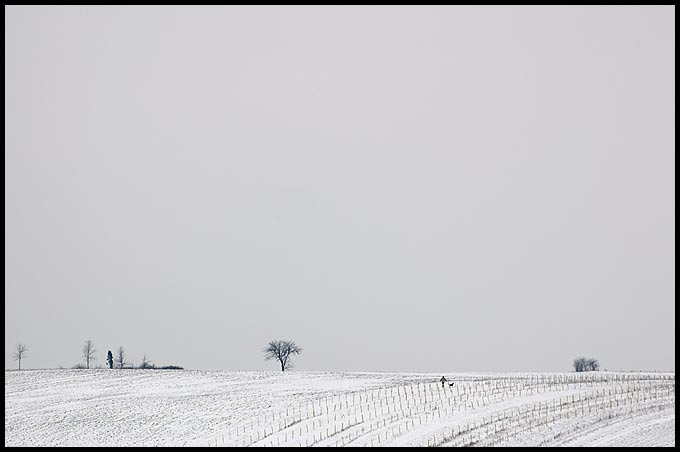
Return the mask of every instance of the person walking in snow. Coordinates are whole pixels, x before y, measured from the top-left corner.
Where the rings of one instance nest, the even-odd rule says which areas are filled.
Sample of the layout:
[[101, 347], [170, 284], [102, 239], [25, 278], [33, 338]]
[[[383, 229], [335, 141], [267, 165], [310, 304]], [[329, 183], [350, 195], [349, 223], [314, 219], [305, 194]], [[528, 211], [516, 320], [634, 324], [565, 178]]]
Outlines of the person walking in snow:
[[441, 376], [443, 377], [440, 379], [441, 385], [442, 383], [442, 387], [443, 389], [446, 381], [447, 383], [447, 378], [446, 380], [445, 376]]

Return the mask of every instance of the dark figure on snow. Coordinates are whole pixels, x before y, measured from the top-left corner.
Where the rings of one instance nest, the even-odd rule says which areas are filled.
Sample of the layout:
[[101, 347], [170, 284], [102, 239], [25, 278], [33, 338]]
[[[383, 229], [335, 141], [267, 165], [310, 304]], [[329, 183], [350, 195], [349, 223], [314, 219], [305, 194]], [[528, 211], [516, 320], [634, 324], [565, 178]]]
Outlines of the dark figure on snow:
[[446, 376], [442, 376], [442, 379], [441, 377], [440, 381], [442, 385], [442, 388], [444, 388], [445, 382], [449, 381], [444, 377]]
[[109, 350], [107, 354], [107, 358], [106, 360], [111, 370], [113, 367], [113, 355], [111, 351]]

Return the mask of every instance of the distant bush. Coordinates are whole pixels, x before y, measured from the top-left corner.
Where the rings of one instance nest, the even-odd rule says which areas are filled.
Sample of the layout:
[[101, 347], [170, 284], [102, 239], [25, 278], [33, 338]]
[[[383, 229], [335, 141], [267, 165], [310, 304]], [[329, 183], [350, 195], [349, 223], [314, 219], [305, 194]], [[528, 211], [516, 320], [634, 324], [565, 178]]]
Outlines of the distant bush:
[[87, 367], [85, 365], [81, 364], [77, 364], [73, 366], [72, 365], [72, 369], [87, 369]]
[[171, 365], [169, 366], [165, 366], [153, 367], [154, 369], [165, 370], [182, 370], [185, 368], [178, 366]]

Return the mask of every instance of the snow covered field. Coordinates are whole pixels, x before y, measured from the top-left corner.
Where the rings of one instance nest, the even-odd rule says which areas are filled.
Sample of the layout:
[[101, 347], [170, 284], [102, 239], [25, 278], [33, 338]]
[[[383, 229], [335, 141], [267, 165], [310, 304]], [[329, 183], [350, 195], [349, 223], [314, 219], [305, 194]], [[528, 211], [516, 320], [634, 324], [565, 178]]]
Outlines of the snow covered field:
[[65, 370], [5, 371], [5, 446], [194, 446], [285, 446], [457, 446], [468, 445], [491, 446], [576, 445], [619, 446], [675, 446], [675, 374], [662, 373], [468, 374], [446, 374], [455, 385], [442, 388], [437, 381], [441, 375], [425, 374], [185, 371], [101, 370]]

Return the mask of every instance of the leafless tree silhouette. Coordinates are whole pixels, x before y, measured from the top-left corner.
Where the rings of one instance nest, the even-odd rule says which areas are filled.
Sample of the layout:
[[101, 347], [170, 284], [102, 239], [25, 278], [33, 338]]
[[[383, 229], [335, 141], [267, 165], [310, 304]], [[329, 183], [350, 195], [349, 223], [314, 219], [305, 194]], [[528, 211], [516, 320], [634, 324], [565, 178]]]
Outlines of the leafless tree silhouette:
[[598, 359], [590, 358], [588, 360], [587, 358], [586, 366], [587, 370], [592, 371], [598, 371], [600, 366]]
[[95, 356], [95, 351], [93, 343], [91, 340], [87, 340], [83, 346], [82, 352], [86, 363], [86, 368], [89, 369], [90, 367], [90, 362], [94, 361], [96, 359]]
[[124, 368], [125, 364], [126, 364], [125, 357], [125, 352], [122, 346], [120, 346], [117, 351], [115, 361], [118, 368], [120, 369]]
[[594, 371], [598, 371], [600, 366], [599, 361], [593, 358], [588, 358], [581, 357], [574, 359], [573, 364], [575, 372]]
[[281, 371], [292, 368], [291, 355], [301, 354], [302, 350], [294, 341], [284, 340], [274, 340], [269, 342], [267, 346], [263, 351], [265, 355], [265, 360], [269, 360], [274, 359], [278, 360], [281, 366]]
[[574, 370], [577, 372], [582, 372], [586, 370], [586, 363], [587, 359], [583, 357], [579, 357], [579, 358], [574, 359], [573, 364]]
[[147, 358], [146, 353], [143, 357], [141, 362], [139, 366], [140, 369], [150, 369], [154, 368], [154, 367], [153, 363], [149, 360]]
[[28, 352], [28, 348], [26, 345], [22, 344], [18, 344], [16, 347], [14, 354], [14, 359], [18, 361], [18, 369], [21, 370], [21, 361], [26, 355], [27, 350]]

